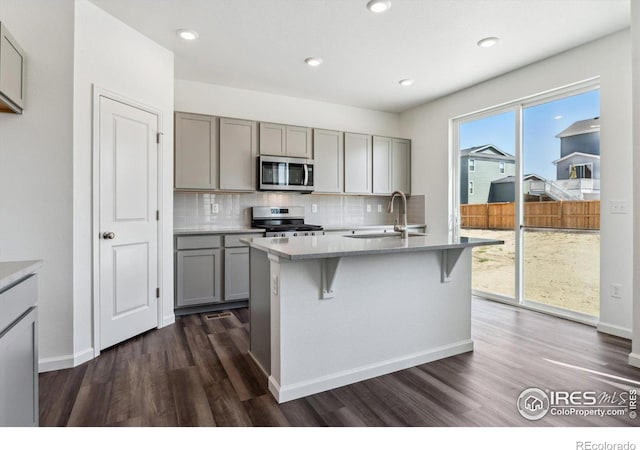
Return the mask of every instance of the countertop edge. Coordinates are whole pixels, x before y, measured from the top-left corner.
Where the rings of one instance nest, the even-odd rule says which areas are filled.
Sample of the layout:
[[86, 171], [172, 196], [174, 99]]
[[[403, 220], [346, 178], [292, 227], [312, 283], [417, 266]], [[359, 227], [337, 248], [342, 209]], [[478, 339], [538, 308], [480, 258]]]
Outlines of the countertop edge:
[[174, 229], [173, 234], [175, 236], [193, 235], [208, 234], [222, 235], [229, 234], [244, 234], [261, 233], [265, 233], [266, 229], [254, 228], [235, 228], [231, 229], [214, 229], [210, 230], [196, 229]]
[[[505, 243], [500, 240], [487, 239], [482, 242], [467, 243], [435, 244], [431, 246], [408, 247], [383, 248], [360, 250], [350, 250], [333, 252], [317, 253], [299, 254], [293, 255], [246, 240], [242, 240], [251, 247], [264, 252], [275, 255], [284, 259], [294, 261], [342, 257], [402, 253], [406, 253], [447, 250], [460, 249], [489, 245], [500, 245]], [[346, 236], [345, 239], [350, 239]]]
[[6, 261], [0, 262], [0, 292], [4, 291], [8, 288], [14, 285], [30, 275], [36, 273], [43, 265], [43, 260], [28, 260], [26, 261]]

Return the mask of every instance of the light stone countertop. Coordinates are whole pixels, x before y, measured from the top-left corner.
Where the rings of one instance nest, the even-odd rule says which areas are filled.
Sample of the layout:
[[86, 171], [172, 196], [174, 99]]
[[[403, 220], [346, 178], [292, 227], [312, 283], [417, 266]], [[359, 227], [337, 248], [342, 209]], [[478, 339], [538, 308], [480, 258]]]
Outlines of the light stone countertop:
[[[356, 225], [352, 226], [346, 225], [334, 226], [330, 226], [332, 225], [323, 227], [324, 231], [339, 231], [362, 230], [378, 230], [382, 229], [387, 230], [393, 230], [394, 225]], [[427, 228], [426, 224], [408, 224], [407, 226], [409, 229], [420, 228]]]
[[0, 292], [26, 277], [36, 272], [44, 263], [40, 260], [32, 260], [28, 261], [14, 261], [0, 262]]
[[228, 227], [212, 226], [199, 226], [201, 227], [174, 228], [174, 236], [184, 235], [209, 234], [239, 234], [260, 233], [264, 233], [265, 229], [254, 228], [243, 226], [232, 226]]
[[397, 236], [389, 236], [374, 238], [355, 238], [346, 236], [326, 235], [324, 236], [303, 236], [288, 238], [253, 238], [241, 239], [252, 247], [289, 260], [318, 259], [325, 258], [364, 255], [383, 254], [406, 252], [445, 250], [490, 245], [500, 245], [505, 241], [486, 239], [461, 237], [454, 239], [447, 236], [433, 236], [429, 235], [411, 236], [405, 240]]

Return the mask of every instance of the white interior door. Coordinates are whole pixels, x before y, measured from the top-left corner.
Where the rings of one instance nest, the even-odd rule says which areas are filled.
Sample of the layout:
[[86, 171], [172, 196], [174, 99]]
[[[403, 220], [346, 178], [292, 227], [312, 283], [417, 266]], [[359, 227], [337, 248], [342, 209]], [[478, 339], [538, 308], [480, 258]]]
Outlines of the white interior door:
[[158, 276], [158, 148], [157, 138], [159, 118], [155, 114], [100, 95], [99, 102], [99, 260], [100, 349], [106, 348], [157, 326], [158, 322], [158, 302], [157, 298]]

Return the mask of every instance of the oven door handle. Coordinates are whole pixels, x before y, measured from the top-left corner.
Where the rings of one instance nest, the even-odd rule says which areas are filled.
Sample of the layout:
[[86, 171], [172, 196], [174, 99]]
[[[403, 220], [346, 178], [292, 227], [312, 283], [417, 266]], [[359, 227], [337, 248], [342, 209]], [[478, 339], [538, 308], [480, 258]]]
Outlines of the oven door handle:
[[304, 173], [305, 173], [304, 177], [304, 181], [303, 185], [306, 186], [308, 186], [308, 165], [306, 164], [304, 164]]

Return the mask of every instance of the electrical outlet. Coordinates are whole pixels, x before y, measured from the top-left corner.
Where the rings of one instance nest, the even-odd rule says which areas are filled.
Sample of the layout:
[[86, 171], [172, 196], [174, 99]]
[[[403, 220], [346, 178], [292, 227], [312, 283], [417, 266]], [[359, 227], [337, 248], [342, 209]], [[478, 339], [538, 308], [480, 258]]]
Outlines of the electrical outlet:
[[377, 212], [380, 213], [382, 212], [382, 206], [383, 205], [379, 204], [377, 206]]
[[622, 288], [621, 284], [617, 283], [611, 283], [610, 288], [610, 296], [613, 298], [618, 298], [618, 299], [622, 298], [622, 291], [621, 293]]
[[317, 213], [318, 210], [317, 205], [318, 204], [312, 204], [311, 207], [311, 212], [313, 213]]
[[628, 214], [628, 206], [626, 201], [622, 200], [611, 200], [609, 203], [609, 207], [610, 213], [615, 214]]
[[372, 205], [368, 204], [366, 206], [366, 210], [369, 214], [371, 211], [371, 206]]
[[216, 215], [219, 211], [219, 204], [215, 203], [212, 203], [212, 213], [216, 213]]

